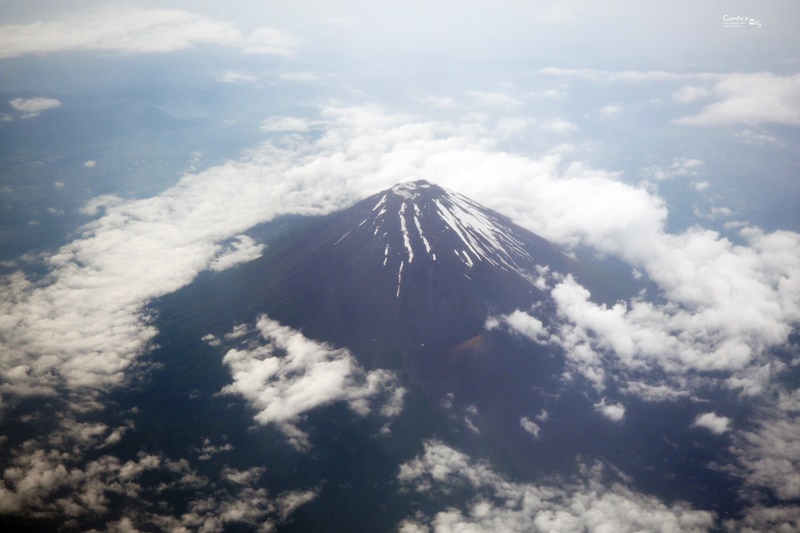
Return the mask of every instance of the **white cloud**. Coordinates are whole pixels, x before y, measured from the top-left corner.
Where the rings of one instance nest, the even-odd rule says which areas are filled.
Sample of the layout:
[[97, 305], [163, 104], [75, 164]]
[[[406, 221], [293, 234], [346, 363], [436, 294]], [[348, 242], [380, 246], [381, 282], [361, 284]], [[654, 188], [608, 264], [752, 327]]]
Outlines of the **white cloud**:
[[[212, 444], [211, 440], [205, 437], [202, 447], [198, 450], [198, 460], [203, 461], [209, 460], [213, 456], [217, 454], [231, 451], [235, 448], [229, 443], [218, 445]], [[223, 475], [225, 475], [225, 471], [223, 471]], [[251, 469], [255, 471], [256, 469]]]
[[711, 185], [709, 181], [704, 180], [697, 182], [693, 182], [693, 187], [696, 191], [701, 192], [707, 190]]
[[719, 435], [728, 432], [731, 420], [728, 417], [720, 416], [712, 412], [699, 415], [692, 424], [693, 427], [705, 428], [714, 433]]
[[305, 491], [287, 491], [272, 498], [265, 489], [248, 486], [237, 486], [235, 490], [225, 491], [206, 498], [198, 498], [189, 502], [186, 512], [171, 515], [154, 513], [145, 515], [142, 526], [155, 524], [161, 531], [202, 531], [210, 533], [221, 533], [245, 524], [260, 531], [274, 531], [278, 525], [287, 520], [296, 509], [316, 498], [318, 494], [315, 490]]
[[520, 424], [522, 428], [536, 439], [540, 438], [541, 427], [536, 423], [525, 417], [520, 418]]
[[313, 490], [308, 490], [304, 491], [292, 491], [283, 493], [276, 499], [276, 506], [280, 520], [283, 521], [287, 520], [292, 513], [298, 508], [313, 500], [317, 497], [318, 492]]
[[244, 47], [245, 53], [285, 56], [291, 56], [295, 55], [295, 50], [300, 43], [299, 39], [290, 33], [282, 30], [267, 28], [262, 28], [255, 31], [246, 39]]
[[599, 109], [600, 113], [605, 116], [612, 116], [617, 114], [622, 111], [622, 107], [617, 105], [613, 105], [609, 104], [604, 106]]
[[675, 157], [671, 165], [664, 167], [654, 166], [648, 167], [643, 170], [644, 174], [658, 181], [661, 181], [677, 177], [690, 176], [695, 176], [699, 174], [698, 169], [704, 165], [704, 161], [696, 158], [680, 157]]
[[561, 77], [582, 79], [599, 82], [641, 82], [695, 80], [715, 80], [720, 78], [724, 75], [713, 73], [680, 73], [664, 71], [637, 71], [633, 70], [621, 71], [612, 71], [597, 69], [570, 69], [554, 67], [547, 67], [539, 71], [544, 74]]
[[56, 99], [40, 97], [27, 98], [29, 99], [20, 98], [16, 98], [9, 101], [9, 104], [16, 110], [22, 113], [21, 118], [25, 119], [30, 118], [34, 118], [38, 116], [44, 111], [56, 108], [62, 105], [60, 101]]
[[697, 126], [735, 124], [755, 125], [769, 123], [796, 125], [800, 124], [800, 74], [781, 76], [770, 73], [733, 74], [711, 73], [688, 73], [657, 71], [610, 71], [594, 69], [568, 69], [549, 67], [539, 71], [544, 74], [566, 78], [573, 78], [606, 83], [618, 82], [633, 83], [652, 82], [691, 81], [714, 82], [711, 90], [702, 87], [686, 86], [672, 93], [673, 100], [683, 103], [691, 103], [702, 99], [714, 97], [718, 101], [703, 108], [699, 114], [678, 119], [676, 123]]
[[266, 468], [262, 467], [253, 467], [243, 471], [227, 467], [222, 469], [221, 477], [232, 483], [240, 485], [251, 485], [258, 482], [258, 480], [266, 473]]
[[708, 125], [742, 124], [755, 125], [769, 123], [800, 125], [800, 73], [793, 76], [779, 76], [769, 73], [731, 74], [718, 81], [713, 88], [713, 92], [718, 101], [706, 107], [698, 115], [682, 118], [675, 122], [682, 124], [702, 126]]
[[562, 89], [545, 89], [547, 90], [532, 92], [527, 95], [533, 97], [538, 97], [551, 99], [557, 101], [562, 101], [566, 99], [568, 95], [567, 91]]
[[619, 422], [623, 421], [625, 414], [625, 407], [620, 403], [607, 403], [605, 397], [602, 400], [594, 405], [596, 411], [598, 412], [608, 419], [614, 422]]
[[96, 161], [92, 160], [86, 160], [88, 161], [84, 162], [82, 166], [86, 168], [94, 168], [96, 165]]
[[429, 107], [443, 109], [453, 109], [457, 106], [455, 100], [451, 97], [439, 97], [432, 95], [427, 95], [423, 100]]
[[149, 10], [125, 8], [110, 8], [65, 20], [48, 22], [40, 21], [24, 25], [8, 25], [0, 27], [0, 58], [14, 57], [23, 55], [92, 50], [137, 53], [170, 52], [193, 47], [200, 44], [237, 44], [240, 39], [239, 32], [229, 23], [219, 22], [183, 11], [173, 10]]
[[295, 72], [289, 72], [279, 75], [279, 79], [286, 81], [311, 82], [319, 81], [326, 76], [322, 73], [310, 71], [299, 71]]
[[512, 137], [524, 131], [529, 126], [530, 121], [518, 118], [505, 118], [498, 121], [494, 131], [499, 138], [505, 138]]
[[786, 505], [778, 507], [771, 507], [762, 505], [758, 505], [748, 509], [744, 517], [740, 520], [727, 520], [725, 523], [725, 528], [730, 531], [738, 531], [744, 533], [760, 533], [765, 531], [784, 532], [789, 532], [800, 531], [800, 506], [794, 505]]
[[726, 218], [734, 215], [733, 210], [727, 207], [721, 207], [713, 206], [710, 210], [710, 216], [713, 220], [721, 217]]
[[681, 502], [668, 506], [649, 496], [637, 493], [618, 483], [607, 485], [600, 482], [604, 468], [599, 464], [583, 469], [583, 479], [556, 485], [539, 485], [511, 481], [495, 472], [486, 461], [476, 461], [438, 441], [428, 441], [422, 454], [401, 466], [398, 478], [401, 484], [422, 494], [446, 492], [455, 488], [472, 490], [473, 496], [428, 518], [422, 517], [408, 518], [401, 523], [402, 531], [453, 531], [488, 532], [504, 531], [515, 532], [542, 531], [608, 531], [623, 532], [646, 531], [705, 531], [714, 525], [713, 515], [709, 512], [693, 510]]
[[736, 135], [746, 144], [754, 145], [758, 146], [773, 145], [783, 146], [783, 143], [778, 138], [763, 131], [756, 131], [752, 129], [745, 129]]
[[466, 94], [479, 104], [489, 106], [507, 108], [514, 108], [522, 104], [518, 99], [506, 94], [497, 92], [467, 91]]
[[[640, 298], [610, 306], [592, 303], [589, 292], [571, 277], [559, 281], [550, 292], [563, 323], [550, 325], [544, 332], [535, 321], [518, 316], [511, 322], [505, 317], [498, 318], [518, 332], [540, 342], [544, 339], [563, 347], [569, 364], [592, 381], [601, 391], [609, 372], [622, 372], [622, 379], [657, 367], [675, 379], [674, 386], [679, 389], [687, 386], [682, 378], [688, 370], [729, 372], [728, 386], [753, 394], [763, 389], [763, 365], [777, 369], [781, 366], [766, 356], [767, 347], [783, 344], [797, 319], [798, 261], [792, 258], [790, 250], [800, 250], [800, 236], [785, 231], [767, 235], [758, 230], [746, 229], [741, 232], [750, 246], [736, 246], [712, 232], [693, 229], [680, 236], [658, 235], [647, 261], [635, 261], [644, 266], [650, 278], [658, 282], [669, 302], [657, 305]], [[639, 387], [639, 391], [651, 397], [652, 389]]]
[[491, 317], [487, 322], [487, 329], [493, 329], [502, 323], [508, 326], [513, 332], [518, 333], [531, 339], [541, 343], [546, 343], [550, 336], [543, 324], [539, 319], [522, 311], [518, 310], [510, 314], [497, 317]]
[[543, 129], [548, 130], [560, 135], [567, 135], [573, 133], [579, 129], [576, 124], [560, 118], [556, 118], [545, 122], [541, 125]]
[[702, 87], [689, 86], [685, 86], [680, 89], [672, 93], [673, 100], [683, 103], [690, 103], [712, 95], [711, 91]]
[[307, 119], [292, 117], [273, 117], [262, 122], [260, 129], [265, 132], [308, 132], [311, 128], [311, 124]]
[[256, 243], [253, 239], [245, 235], [240, 235], [227, 247], [219, 253], [217, 257], [213, 259], [209, 265], [210, 270], [219, 271], [225, 270], [240, 263], [251, 261], [261, 256], [265, 246]]
[[[371, 409], [369, 402], [373, 397], [388, 393], [390, 408], [382, 410], [383, 414], [395, 415], [399, 413], [396, 379], [393, 373], [383, 370], [365, 372], [348, 350], [333, 348], [306, 338], [301, 333], [262, 316], [255, 325], [266, 344], [228, 351], [222, 361], [230, 367], [234, 382], [222, 388], [224, 393], [241, 395], [258, 411], [254, 418], [261, 424], [277, 424], [294, 446], [304, 450], [309, 446], [308, 437], [296, 424], [305, 412], [338, 401], [346, 401], [358, 414], [367, 415]], [[402, 392], [398, 400], [402, 401]]]
[[729, 468], [731, 472], [740, 476], [748, 487], [769, 491], [766, 500], [773, 495], [786, 502], [791, 502], [800, 499], [800, 391], [791, 391], [780, 391], [777, 395], [778, 400], [775, 405], [757, 412], [754, 427], [734, 433], [731, 448], [738, 458], [739, 465]]
[[257, 81], [257, 78], [251, 74], [247, 72], [241, 71], [228, 71], [223, 74], [217, 78], [217, 81], [224, 83], [232, 84], [253, 83]]
[[28, 24], [15, 24], [0, 27], [0, 58], [82, 51], [112, 51], [124, 53], [164, 53], [193, 48], [203, 45], [218, 45], [239, 47], [246, 53], [291, 56], [300, 41], [286, 31], [268, 28], [257, 29], [246, 39], [233, 24], [214, 20], [185, 11], [160, 9], [141, 9], [126, 7], [109, 7], [94, 12], [54, 21], [38, 21]]

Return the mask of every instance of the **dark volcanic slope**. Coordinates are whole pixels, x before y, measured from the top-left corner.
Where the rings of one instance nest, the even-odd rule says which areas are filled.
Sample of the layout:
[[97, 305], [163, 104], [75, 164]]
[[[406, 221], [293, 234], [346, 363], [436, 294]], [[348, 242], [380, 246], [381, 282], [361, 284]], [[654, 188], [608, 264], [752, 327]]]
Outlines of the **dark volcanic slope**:
[[564, 273], [570, 270], [569, 259], [543, 239], [511, 223], [509, 219], [458, 194], [423, 180], [398, 185], [312, 224], [249, 266], [240, 291], [255, 312], [263, 312], [316, 338], [347, 346], [363, 357], [365, 365], [396, 366], [401, 353], [434, 351], [439, 354], [481, 333], [486, 319], [490, 314], [530, 308], [533, 303], [544, 300], [546, 295], [534, 285], [538, 266]]

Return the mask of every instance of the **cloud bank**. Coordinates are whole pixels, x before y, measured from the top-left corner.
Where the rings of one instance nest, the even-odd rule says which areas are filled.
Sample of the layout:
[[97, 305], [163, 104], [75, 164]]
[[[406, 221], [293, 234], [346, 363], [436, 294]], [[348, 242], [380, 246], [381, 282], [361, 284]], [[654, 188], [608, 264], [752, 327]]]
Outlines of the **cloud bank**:
[[232, 23], [214, 20], [185, 11], [161, 9], [141, 9], [126, 7], [113, 7], [59, 20], [0, 26], [0, 59], [23, 56], [85, 51], [110, 52], [133, 54], [174, 52], [204, 45], [232, 46], [239, 47], [244, 53], [292, 56], [299, 41], [296, 37], [282, 30], [267, 28], [258, 29], [245, 37]]
[[481, 532], [510, 531], [514, 532], [543, 531], [615, 531], [624, 532], [647, 531], [706, 531], [714, 524], [714, 516], [709, 512], [693, 510], [681, 502], [668, 506], [649, 496], [637, 493], [618, 483], [606, 484], [601, 481], [603, 466], [599, 463], [583, 469], [583, 479], [556, 485], [538, 485], [514, 482], [496, 472], [485, 462], [472, 460], [464, 454], [438, 441], [426, 441], [423, 454], [400, 466], [398, 479], [406, 488], [431, 497], [457, 489], [469, 491], [472, 496], [462, 499], [433, 516], [408, 518], [400, 524], [399, 531], [464, 531]]

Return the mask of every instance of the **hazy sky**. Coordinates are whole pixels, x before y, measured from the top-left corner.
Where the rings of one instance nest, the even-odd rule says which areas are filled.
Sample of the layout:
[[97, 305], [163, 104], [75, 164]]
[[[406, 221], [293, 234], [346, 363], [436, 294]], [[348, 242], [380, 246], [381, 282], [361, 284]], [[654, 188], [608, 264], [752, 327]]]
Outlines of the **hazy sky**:
[[[441, 55], [455, 59], [502, 58], [556, 62], [561, 66], [596, 66], [618, 68], [744, 70], [791, 70], [797, 61], [795, 24], [800, 8], [791, 0], [764, 3], [715, 1], [701, 3], [682, 1], [659, 7], [632, 2], [537, 2], [513, 0], [494, 2], [451, 0], [431, 3], [422, 1], [386, 2], [347, 1], [255, 2], [129, 2], [114, 4], [97, 1], [33, 1], [25, 2], [3, 1], [3, 17], [6, 23], [22, 24], [69, 19], [75, 22], [87, 21], [90, 13], [104, 12], [109, 25], [117, 12], [133, 8], [183, 10], [206, 20], [205, 40], [234, 46], [232, 34], [238, 32], [242, 39], [265, 27], [280, 30], [295, 36], [298, 42], [291, 47], [300, 57], [322, 56], [329, 59], [339, 54], [357, 57], [408, 55]], [[732, 32], [722, 26], [723, 15], [752, 17], [761, 23], [760, 32]], [[231, 31], [226, 37], [220, 29], [224, 27]]]
[[[146, 166], [107, 195], [75, 194], [76, 204], [56, 207], [57, 197], [78, 188], [69, 176], [103, 172], [116, 162], [111, 152], [82, 154], [80, 162], [57, 158], [36, 216], [19, 222], [27, 227], [72, 214], [81, 222], [54, 226], [63, 246], [30, 245], [32, 253], [4, 262], [1, 308], [0, 416], [13, 417], [20, 398], [65, 395], [73, 414], [91, 412], [109, 390], [125, 386], [156, 333], [147, 304], [190, 283], [201, 271], [222, 270], [260, 255], [264, 248], [244, 232], [283, 213], [324, 214], [404, 180], [426, 178], [470, 196], [567, 249], [582, 247], [621, 259], [658, 288], [658, 293], [609, 307], [596, 303], [575, 280], [546, 280], [565, 324], [547, 338], [567, 350], [570, 367], [595, 387], [597, 411], [614, 423], [624, 420], [626, 398], [662, 401], [701, 394], [710, 383], [764, 404], [759, 416], [738, 427], [725, 414], [705, 413], [692, 426], [729, 438], [739, 462], [728, 467], [751, 489], [772, 491], [788, 524], [800, 521], [798, 392], [780, 381], [800, 360], [789, 340], [800, 319], [799, 121], [800, 116], [800, 2], [645, 2], [419, 1], [289, 1], [129, 2], [0, 1], [0, 91], [6, 96], [0, 115], [4, 135], [15, 139], [64, 113], [83, 113], [93, 105], [148, 104], [179, 119], [200, 118], [242, 143], [223, 160], [203, 161], [204, 147], [182, 154], [191, 165], [169, 171]], [[319, 346], [267, 318], [256, 326], [264, 339], [292, 339], [327, 371], [320, 377], [308, 371], [296, 384], [266, 348], [250, 347], [225, 356], [233, 377], [225, 392], [241, 394], [259, 409], [262, 424], [276, 423], [300, 449], [309, 445], [297, 421], [307, 409], [340, 400], [367, 414], [366, 399], [384, 394], [383, 416], [393, 416], [403, 395], [391, 375], [364, 372], [347, 352]], [[627, 501], [632, 512], [615, 523], [646, 527], [653, 516], [682, 528], [707, 527], [714, 519], [705, 512], [667, 505], [619, 486], [602, 488], [599, 474], [590, 474], [584, 484], [559, 489], [562, 498], [604, 514]], [[65, 476], [48, 486], [38, 473], [61, 471], [41, 438], [14, 456], [20, 469], [4, 472], [9, 487], [35, 486], [29, 491], [0, 488], [0, 510], [15, 512], [42, 508], [52, 493], [92, 481]], [[498, 473], [433, 440], [418, 459], [405, 465], [399, 481], [439, 483], [436, 464], [495, 491], [504, 484]], [[69, 433], [73, 418], [67, 414], [56, 431], [81, 439], [73, 462], [134, 430], [97, 425]], [[592, 512], [574, 517], [550, 500], [536, 509], [522, 508], [524, 525], [592, 527]], [[346, 384], [300, 409], [289, 391], [319, 379]], [[496, 325], [542, 340], [538, 319], [522, 312], [496, 318]], [[27, 201], [26, 185], [9, 172], [2, 176], [3, 208], [10, 212]], [[316, 495], [299, 489], [278, 500], [258, 500], [280, 517]], [[496, 495], [509, 501], [545, 494], [545, 488], [513, 483]], [[449, 509], [437, 515], [438, 524], [492, 524]], [[762, 501], [754, 495], [746, 522], [758, 529], [768, 523]], [[142, 459], [130, 469], [173, 468], [164, 459]], [[277, 383], [247, 377], [253, 367], [280, 377]], [[483, 518], [522, 519], [493, 506]], [[606, 400], [601, 390], [613, 382], [625, 394]], [[58, 139], [27, 133], [44, 148]], [[538, 437], [538, 423], [525, 417], [523, 427]], [[265, 397], [286, 409], [270, 413]], [[787, 350], [789, 362], [773, 357], [777, 349]], [[22, 274], [33, 264], [45, 277]], [[102, 475], [122, 476], [120, 464]], [[138, 181], [156, 182], [145, 194]], [[409, 516], [407, 530], [422, 526]]]

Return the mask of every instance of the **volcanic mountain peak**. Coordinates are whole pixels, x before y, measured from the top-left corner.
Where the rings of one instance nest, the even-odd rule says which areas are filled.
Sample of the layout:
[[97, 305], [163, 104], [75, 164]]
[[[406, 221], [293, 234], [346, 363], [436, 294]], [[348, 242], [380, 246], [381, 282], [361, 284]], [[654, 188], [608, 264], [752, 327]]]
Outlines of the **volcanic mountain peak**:
[[[398, 184], [366, 201], [373, 207], [358, 227], [382, 242], [382, 265], [397, 270], [399, 280], [404, 269], [421, 262], [448, 263], [455, 258], [469, 269], [481, 264], [491, 265], [505, 270], [519, 272], [533, 260], [529, 252], [530, 242], [507, 218], [459, 194], [422, 180]], [[349, 232], [339, 240], [347, 239]]]
[[301, 328], [311, 336], [361, 352], [373, 365], [398, 365], [394, 357], [401, 352], [416, 353], [419, 347], [448, 349], [483, 332], [488, 315], [508, 313], [548, 300], [547, 280], [572, 271], [572, 262], [552, 244], [513, 223], [510, 219], [459, 194], [424, 180], [398, 184], [337, 212], [303, 226], [249, 267], [258, 273], [238, 291], [252, 299], [252, 307], [292, 327]]

